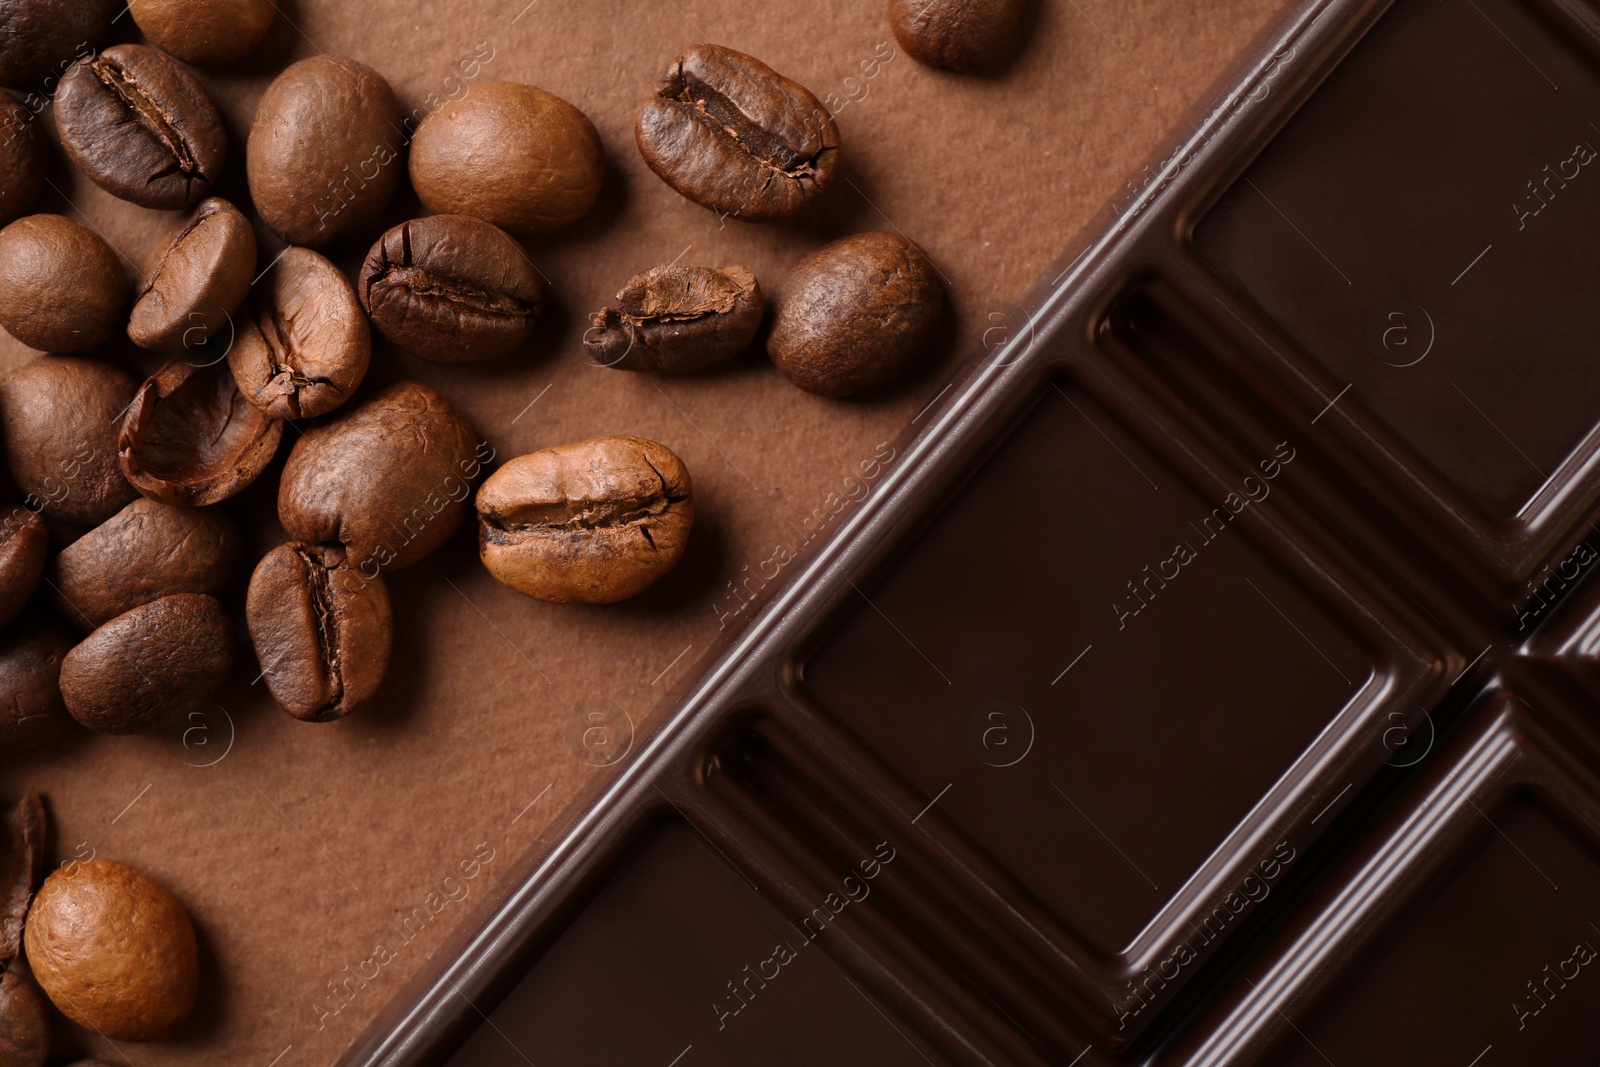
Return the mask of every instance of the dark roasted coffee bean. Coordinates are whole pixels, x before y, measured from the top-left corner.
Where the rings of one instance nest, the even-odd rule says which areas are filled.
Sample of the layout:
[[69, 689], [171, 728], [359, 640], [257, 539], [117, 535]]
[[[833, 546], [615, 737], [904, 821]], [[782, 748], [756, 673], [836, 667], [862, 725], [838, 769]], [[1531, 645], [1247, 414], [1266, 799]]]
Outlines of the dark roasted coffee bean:
[[[128, 326], [128, 337], [144, 349], [194, 351], [229, 322], [248, 292], [255, 269], [257, 246], [253, 230], [243, 215], [228, 201], [213, 197], [203, 202], [165, 249], [139, 289]], [[225, 332], [224, 343], [234, 339]]]
[[321, 722], [341, 718], [368, 702], [380, 686], [389, 660], [392, 632], [389, 596], [382, 576], [365, 577], [350, 565], [344, 548], [291, 542], [265, 555], [252, 576], [247, 601], [247, 623], [267, 687], [277, 702], [296, 719]]
[[264, 38], [274, 19], [276, 8], [272, 0], [132, 0], [129, 7], [134, 20], [149, 40], [158, 47], [184, 61], [204, 65], [227, 64], [243, 58]]
[[7, 625], [19, 615], [27, 604], [43, 575], [49, 544], [49, 536], [44, 523], [37, 513], [27, 507], [13, 506], [7, 511], [0, 511], [0, 627]]
[[839, 136], [834, 119], [811, 92], [746, 54], [706, 43], [692, 48], [671, 63], [636, 125], [636, 142], [649, 168], [682, 195], [703, 206], [751, 221], [792, 216], [825, 191], [837, 171]]
[[35, 210], [46, 189], [46, 161], [43, 141], [29, 109], [0, 91], [0, 228]]
[[230, 586], [239, 557], [240, 533], [232, 520], [218, 509], [177, 507], [140, 497], [112, 518], [58, 553], [51, 563], [50, 581], [56, 606], [63, 617], [87, 632], [134, 608], [180, 592], [220, 595]]
[[258, 408], [278, 418], [297, 419], [318, 417], [342, 405], [362, 381], [370, 363], [371, 341], [369, 324], [346, 277], [326, 258], [308, 249], [290, 248], [257, 285], [236, 323], [236, 335], [228, 361], [241, 392]]
[[138, 495], [122, 474], [116, 458], [117, 427], [136, 390], [136, 383], [124, 371], [101, 362], [78, 357], [39, 356], [0, 379], [0, 435], [4, 458], [17, 485], [28, 497], [29, 506], [55, 517], [91, 526], [107, 520]]
[[64, 657], [60, 679], [62, 697], [70, 714], [85, 726], [103, 733], [130, 734], [161, 729], [179, 722], [189, 710], [214, 696], [225, 682], [232, 655], [229, 621], [219, 602], [210, 596], [181, 593], [135, 608], [98, 628]]
[[403, 141], [400, 108], [387, 81], [370, 68], [343, 56], [319, 55], [292, 64], [269, 86], [254, 115], [247, 146], [247, 171], [252, 198], [265, 223], [293, 245], [322, 246], [344, 235], [372, 225], [386, 206], [400, 178]]
[[943, 306], [943, 296], [934, 267], [915, 245], [900, 237], [883, 233], [865, 233], [844, 238], [807, 254], [796, 266], [783, 286], [767, 348], [774, 363], [793, 383], [806, 391], [832, 397], [846, 396], [883, 383], [903, 371], [935, 338]]
[[50, 1043], [50, 1027], [46, 999], [36, 986], [19, 972], [10, 970], [0, 973], [0, 1063], [12, 1067], [44, 1067], [48, 1059]]
[[498, 581], [533, 598], [553, 602], [612, 603], [637, 595], [673, 568], [686, 548], [694, 516], [690, 476], [679, 458], [663, 445], [636, 437], [610, 436], [524, 455], [508, 462], [486, 481], [477, 495], [480, 558]]
[[41, 214], [22, 217], [0, 230], [0, 324], [23, 345], [47, 352], [82, 352], [105, 343], [121, 329], [130, 289], [116, 254], [100, 236], [60, 215]]
[[0, 753], [36, 748], [52, 742], [70, 730], [73, 725], [62, 700], [59, 682], [62, 663], [77, 639], [66, 626], [35, 611], [30, 612], [0, 632]]
[[0, 0], [0, 86], [25, 92], [50, 92], [56, 80], [76, 61], [95, 52], [110, 35], [114, 18], [122, 6], [120, 0]]
[[1009, 53], [1020, 21], [1025, 0], [889, 0], [889, 16], [892, 29], [900, 44], [915, 58], [928, 65], [960, 72], [982, 72], [994, 69]]
[[456, 364], [481, 361], [509, 354], [525, 341], [540, 310], [541, 286], [537, 272], [514, 241], [489, 223], [464, 215], [435, 215], [403, 223], [382, 236], [367, 256], [359, 281], [359, 299], [380, 333], [406, 351], [433, 362]]
[[616, 296], [617, 308], [608, 307], [595, 315], [583, 341], [592, 358], [600, 364], [628, 370], [681, 373], [699, 370], [737, 355], [751, 343], [760, 327], [765, 301], [753, 273], [738, 265], [720, 268], [670, 265], [651, 268], [630, 280]]
[[[21, 951], [24, 920], [31, 898], [44, 877], [47, 825], [42, 799], [38, 792], [28, 792], [18, 804], [0, 819], [0, 970], [5, 970]], [[13, 1063], [0, 1054], [0, 1064]]]
[[142, 386], [128, 410], [118, 438], [118, 457], [124, 476], [143, 495], [166, 503], [187, 506], [204, 506], [229, 498], [251, 484], [273, 458], [281, 438], [284, 423], [255, 407], [240, 392], [226, 363], [202, 367], [178, 359], [163, 367]]
[[497, 82], [476, 87], [466, 97], [450, 103], [424, 120], [413, 139], [410, 162], [411, 181], [420, 199], [434, 214], [468, 214], [525, 237], [569, 225], [586, 214], [598, 197], [605, 171], [601, 143], [593, 124], [578, 108], [543, 90], [523, 83]]
[[468, 510], [472, 484], [493, 452], [479, 444], [471, 425], [434, 390], [413, 382], [400, 382], [362, 404], [342, 411], [332, 420], [309, 428], [295, 444], [282, 473], [278, 502], [279, 521], [293, 539], [314, 544], [342, 544], [347, 549], [350, 565], [364, 578], [411, 565], [436, 550], [454, 533]]
[[198, 204], [218, 177], [226, 156], [227, 140], [219, 113], [193, 75], [155, 48], [123, 43], [76, 64], [63, 79], [55, 98], [55, 117], [64, 148], [81, 170], [95, 183], [116, 196], [148, 208], [181, 209]]

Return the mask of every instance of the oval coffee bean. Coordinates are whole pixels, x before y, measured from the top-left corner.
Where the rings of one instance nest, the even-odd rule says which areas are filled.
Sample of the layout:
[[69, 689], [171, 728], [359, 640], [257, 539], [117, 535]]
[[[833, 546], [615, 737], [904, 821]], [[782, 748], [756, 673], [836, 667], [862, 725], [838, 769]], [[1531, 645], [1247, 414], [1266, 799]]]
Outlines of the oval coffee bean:
[[433, 552], [449, 538], [466, 515], [472, 484], [493, 452], [481, 454], [472, 426], [435, 391], [419, 383], [399, 382], [361, 405], [341, 411], [334, 419], [308, 429], [295, 444], [282, 473], [278, 501], [279, 520], [292, 539], [315, 544], [342, 544], [361, 577], [371, 578], [386, 569], [403, 569]]
[[392, 631], [390, 602], [382, 576], [365, 577], [352, 567], [343, 548], [293, 542], [274, 549], [263, 558], [251, 578], [246, 607], [247, 623], [269, 692], [288, 713], [300, 720], [322, 722], [344, 717], [370, 700], [381, 684], [389, 660]]
[[320, 416], [342, 405], [360, 384], [369, 368], [371, 345], [370, 326], [345, 275], [322, 255], [305, 248], [289, 248], [256, 287], [242, 314], [236, 319], [236, 335], [228, 363], [242, 394], [261, 410], [278, 418], [295, 420]]
[[598, 199], [604, 172], [602, 145], [593, 123], [575, 106], [534, 86], [505, 81], [480, 86], [426, 118], [416, 132], [409, 162], [412, 183], [423, 204], [436, 214], [462, 214], [480, 218], [511, 233], [527, 236], [564, 227], [582, 217]]
[[609, 436], [513, 458], [486, 481], [477, 495], [480, 558], [498, 581], [533, 598], [553, 602], [612, 603], [637, 595], [673, 568], [685, 551], [694, 516], [690, 476], [678, 457], [663, 445], [636, 437]]
[[400, 108], [387, 81], [370, 68], [346, 57], [322, 55], [295, 62], [273, 81], [259, 103], [247, 141], [247, 173], [253, 201], [266, 224], [293, 245], [320, 246], [375, 223], [394, 192], [400, 176], [399, 156], [403, 145]]
[[44, 1067], [48, 1059], [50, 1040], [50, 1023], [46, 999], [33, 983], [23, 977], [19, 971], [7, 970], [0, 974], [0, 1063], [12, 1067]]
[[95, 52], [110, 35], [114, 17], [121, 8], [120, 0], [0, 0], [0, 86], [24, 92], [48, 92], [47, 79], [59, 78], [75, 61]]
[[271, 0], [190, 0], [132, 0], [129, 8], [135, 22], [150, 41], [164, 51], [186, 62], [207, 65], [227, 64], [243, 58], [264, 38], [273, 21], [277, 9]]
[[821, 396], [842, 397], [878, 385], [895, 376], [935, 339], [943, 309], [943, 296], [934, 267], [915, 245], [900, 237], [883, 233], [867, 233], [847, 237], [816, 250], [801, 259], [785, 282], [768, 342], [768, 354], [780, 370], [798, 387]]
[[226, 363], [200, 367], [179, 359], [163, 367], [142, 386], [124, 418], [118, 441], [118, 457], [124, 476], [143, 495], [166, 503], [187, 506], [209, 505], [231, 497], [253, 482], [271, 461], [281, 440], [283, 423], [258, 409], [241, 394]]
[[132, 734], [161, 729], [179, 722], [187, 712], [215, 695], [225, 683], [232, 656], [229, 621], [219, 602], [211, 596], [181, 593], [135, 608], [102, 625], [68, 653], [62, 663], [59, 685], [68, 711], [82, 725], [103, 733]]
[[425, 360], [453, 364], [475, 362], [509, 354], [526, 340], [541, 307], [541, 282], [530, 261], [511, 238], [487, 222], [464, 215], [435, 215], [404, 223], [386, 232], [373, 247], [364, 264], [359, 283], [359, 299], [379, 332], [403, 349]]
[[120, 330], [129, 295], [129, 285], [115, 253], [100, 236], [60, 215], [41, 214], [22, 217], [0, 230], [0, 325], [25, 346], [48, 352], [81, 352], [105, 343]]
[[55, 98], [55, 118], [65, 150], [82, 171], [99, 186], [117, 197], [154, 209], [182, 209], [200, 202], [219, 175], [226, 155], [227, 141], [220, 115], [196, 79], [179, 64], [154, 48], [122, 43], [78, 63], [63, 77]]
[[253, 229], [243, 215], [227, 200], [211, 198], [204, 201], [163, 252], [139, 289], [126, 332], [134, 343], [146, 349], [194, 351], [228, 322], [247, 294], [255, 271], [257, 247]]
[[591, 329], [585, 334], [584, 345], [596, 363], [626, 370], [681, 373], [699, 370], [737, 355], [756, 338], [764, 310], [764, 299], [754, 275], [742, 267], [708, 267], [671, 265], [654, 267], [632, 278], [616, 296], [617, 308], [608, 307], [593, 316]]
[[51, 583], [56, 606], [63, 617], [87, 632], [136, 607], [180, 592], [221, 595], [228, 588], [239, 557], [240, 533], [233, 521], [218, 509], [177, 507], [140, 497], [112, 518], [59, 552], [51, 564]]
[[44, 193], [46, 160], [42, 138], [39, 134], [31, 111], [4, 93], [0, 91], [0, 227], [34, 211]]
[[65, 734], [74, 725], [62, 700], [59, 681], [62, 662], [74, 646], [76, 638], [66, 626], [37, 612], [31, 612], [0, 632], [0, 752], [18, 751], [48, 744]]
[[29, 497], [28, 504], [48, 515], [72, 522], [93, 525], [105, 521], [138, 495], [123, 476], [116, 457], [117, 427], [137, 388], [133, 379], [117, 367], [80, 357], [40, 356], [0, 379], [0, 447], [16, 485]]
[[750, 221], [793, 216], [826, 190], [837, 170], [839, 137], [834, 119], [810, 91], [746, 54], [704, 43], [691, 49], [671, 63], [636, 125], [636, 142], [647, 165], [680, 194], [700, 205]]
[[43, 575], [49, 544], [49, 536], [44, 523], [37, 513], [25, 507], [13, 507], [0, 523], [0, 627], [7, 625], [18, 616], [31, 598]]
[[992, 70], [1009, 52], [1022, 15], [1024, 0], [889, 0], [889, 15], [892, 29], [900, 44], [915, 58], [927, 65], [960, 72], [979, 72]]

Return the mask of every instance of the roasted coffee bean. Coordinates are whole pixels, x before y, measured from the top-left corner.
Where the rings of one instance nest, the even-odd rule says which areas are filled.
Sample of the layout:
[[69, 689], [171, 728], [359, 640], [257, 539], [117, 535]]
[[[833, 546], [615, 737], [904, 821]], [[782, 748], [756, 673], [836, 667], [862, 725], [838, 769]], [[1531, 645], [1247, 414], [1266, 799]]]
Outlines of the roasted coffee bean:
[[292, 542], [273, 550], [262, 559], [251, 578], [245, 617], [268, 690], [288, 713], [301, 720], [323, 722], [344, 717], [370, 700], [382, 682], [388, 663], [392, 637], [390, 602], [382, 575], [364, 576], [351, 566], [344, 548]]
[[889, 0], [889, 15], [892, 29], [900, 44], [915, 58], [928, 65], [960, 72], [982, 72], [992, 70], [1009, 54], [1022, 13], [1025, 0]]
[[230, 368], [224, 363], [202, 367], [177, 359], [162, 368], [142, 385], [123, 421], [116, 448], [123, 475], [142, 495], [167, 503], [188, 506], [208, 505], [231, 497], [253, 482], [271, 461], [282, 437], [283, 423], [257, 408], [239, 391]]
[[44, 995], [18, 971], [0, 972], [0, 1063], [8, 1067], [44, 1067], [48, 1059], [50, 1043], [49, 1019]]
[[[21, 949], [24, 921], [31, 898], [43, 877], [45, 867], [46, 817], [40, 793], [30, 791], [0, 822], [0, 971], [9, 966]], [[8, 1063], [1, 1054], [0, 1063]]]
[[27, 956], [37, 982], [58, 1009], [71, 1020], [113, 1041], [154, 1041], [172, 1036], [195, 1007], [200, 974], [198, 947], [193, 926], [182, 904], [171, 893], [141, 873], [114, 861], [98, 857], [66, 864], [47, 877], [30, 911], [25, 936]]
[[753, 341], [761, 322], [765, 301], [754, 275], [742, 267], [706, 267], [670, 265], [654, 267], [632, 278], [616, 296], [618, 308], [606, 308], [594, 315], [583, 344], [597, 363], [626, 370], [680, 373], [696, 371], [735, 356]]
[[884, 383], [904, 369], [934, 340], [943, 308], [943, 296], [934, 267], [912, 242], [886, 233], [865, 233], [844, 238], [811, 252], [798, 263], [783, 286], [767, 348], [774, 363], [797, 387], [823, 396], [842, 397]]
[[673, 568], [685, 551], [694, 516], [690, 476], [679, 458], [663, 445], [636, 437], [610, 436], [524, 455], [508, 462], [485, 482], [477, 496], [480, 556], [489, 572], [502, 583], [529, 596], [551, 602], [613, 603], [637, 595]]
[[151, 209], [182, 209], [200, 202], [220, 173], [228, 145], [220, 115], [196, 79], [179, 64], [154, 48], [122, 43], [75, 65], [63, 79], [55, 99], [55, 118], [64, 149], [87, 177], [113, 195]]
[[116, 456], [118, 425], [137, 388], [134, 380], [121, 370], [101, 362], [77, 357], [39, 356], [0, 379], [0, 437], [9, 471], [31, 506], [51, 516], [90, 526], [105, 521], [138, 495], [121, 473]]
[[0, 230], [0, 324], [20, 343], [45, 352], [82, 352], [105, 343], [120, 330], [129, 295], [129, 284], [115, 253], [100, 236], [60, 215], [42, 214], [22, 217]]
[[252, 199], [266, 224], [293, 245], [321, 246], [375, 223], [394, 192], [401, 174], [402, 117], [392, 89], [379, 74], [352, 59], [322, 54], [290, 65], [268, 88], [255, 113], [247, 144], [247, 172]]
[[275, 417], [294, 420], [317, 417], [341, 406], [361, 383], [370, 365], [371, 330], [348, 280], [330, 261], [309, 249], [290, 248], [257, 285], [236, 324], [236, 335], [228, 360], [240, 391], [257, 407]]
[[76, 61], [95, 52], [110, 36], [114, 17], [121, 8], [120, 0], [0, 0], [0, 86], [25, 92], [48, 92], [54, 79], [58, 78]]
[[213, 697], [225, 682], [232, 655], [229, 621], [219, 602], [211, 596], [179, 593], [135, 608], [98, 628], [64, 657], [60, 677], [61, 694], [69, 713], [82, 724], [100, 732], [116, 734], [143, 733], [173, 725], [197, 705]]
[[348, 552], [347, 564], [368, 579], [384, 570], [397, 570], [417, 562], [440, 547], [459, 526], [469, 507], [471, 485], [493, 454], [486, 444], [480, 448], [472, 426], [435, 391], [415, 382], [399, 382], [361, 405], [341, 411], [334, 419], [308, 429], [296, 443], [283, 470], [278, 499], [279, 521], [293, 539], [313, 544], [342, 544]]
[[240, 555], [240, 533], [234, 522], [218, 509], [177, 507], [142, 497], [62, 551], [51, 562], [50, 580], [56, 608], [65, 619], [87, 632], [136, 607], [179, 593], [223, 594], [231, 583]]
[[541, 283], [534, 267], [514, 241], [490, 223], [465, 215], [435, 215], [404, 223], [386, 232], [369, 252], [359, 280], [359, 299], [380, 333], [406, 351], [432, 362], [458, 364], [490, 359], [510, 353], [525, 341], [541, 307]]
[[49, 536], [43, 521], [36, 512], [24, 507], [14, 507], [0, 519], [0, 627], [7, 625], [18, 616], [27, 604], [43, 575], [49, 546]]
[[416, 132], [409, 159], [412, 184], [423, 203], [436, 214], [462, 214], [477, 217], [514, 234], [526, 236], [561, 228], [581, 218], [593, 205], [600, 192], [604, 171], [602, 145], [593, 123], [576, 107], [538, 87], [499, 81], [480, 86], [426, 118]]
[[752, 57], [717, 45], [703, 44], [690, 49], [670, 65], [636, 123], [636, 142], [647, 165], [672, 188], [699, 205], [751, 221], [793, 216], [825, 191], [837, 171], [839, 136], [834, 119], [811, 92]]
[[159, 48], [187, 62], [205, 65], [227, 64], [243, 58], [264, 38], [277, 11], [271, 0], [133, 0], [129, 6], [134, 20], [148, 39]]
[[[161, 254], [138, 291], [128, 327], [129, 338], [144, 349], [193, 351], [229, 322], [248, 292], [255, 269], [257, 245], [253, 229], [243, 215], [225, 199], [213, 198], [205, 200]], [[235, 338], [224, 334], [225, 342]]]
[[62, 663], [77, 639], [67, 627], [36, 612], [29, 612], [0, 633], [0, 753], [30, 749], [49, 744], [74, 727], [61, 697], [59, 679]]
[[0, 227], [34, 211], [46, 189], [46, 161], [43, 142], [30, 110], [0, 90]]

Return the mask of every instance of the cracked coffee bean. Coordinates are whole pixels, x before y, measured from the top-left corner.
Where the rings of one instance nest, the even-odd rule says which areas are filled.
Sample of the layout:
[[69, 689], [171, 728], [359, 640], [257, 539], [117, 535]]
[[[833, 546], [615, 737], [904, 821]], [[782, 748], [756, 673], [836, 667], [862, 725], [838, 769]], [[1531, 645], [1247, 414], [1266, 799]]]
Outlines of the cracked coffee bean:
[[0, 227], [34, 211], [44, 194], [46, 186], [45, 174], [47, 165], [43, 140], [39, 134], [31, 112], [23, 105], [0, 91]]
[[604, 174], [603, 148], [593, 123], [575, 106], [534, 86], [508, 82], [483, 84], [425, 119], [417, 131], [411, 151], [410, 174], [419, 199], [435, 214], [460, 214], [478, 218], [514, 234], [529, 236], [567, 226], [585, 215], [598, 198]]
[[231, 583], [240, 554], [240, 533], [234, 522], [218, 509], [177, 507], [140, 497], [112, 518], [59, 552], [51, 564], [52, 596], [61, 616], [88, 632], [134, 608], [177, 593], [221, 595]]
[[227, 364], [199, 367], [180, 359], [169, 363], [143, 384], [128, 410], [118, 440], [118, 456], [124, 476], [143, 495], [166, 503], [185, 506], [206, 506], [231, 497], [253, 482], [273, 459], [281, 439], [284, 424], [253, 405], [240, 392]]
[[59, 679], [62, 662], [77, 639], [66, 626], [35, 612], [29, 612], [0, 633], [0, 752], [20, 751], [47, 745], [68, 732], [74, 726], [61, 697]]
[[689, 50], [671, 63], [636, 125], [636, 142], [646, 163], [665, 182], [692, 202], [751, 221], [793, 216], [824, 192], [837, 172], [839, 136], [834, 119], [810, 91], [746, 54], [704, 43]]
[[22, 946], [24, 922], [31, 899], [45, 871], [46, 817], [42, 799], [38, 792], [30, 791], [5, 817], [0, 826], [0, 905], [0, 970], [4, 970], [15, 959]]
[[51, 87], [47, 82], [60, 76], [76, 61], [95, 52], [110, 35], [114, 18], [122, 6], [119, 0], [0, 0], [0, 86], [24, 92], [48, 92]]
[[236, 323], [236, 338], [228, 362], [241, 393], [253, 404], [275, 418], [295, 420], [318, 417], [342, 405], [361, 383], [369, 367], [371, 348], [370, 326], [346, 277], [328, 259], [308, 249], [290, 248], [257, 286]]
[[43, 994], [18, 971], [0, 972], [0, 1065], [7, 1067], [44, 1067], [48, 1059], [50, 1034], [46, 1000]]
[[0, 323], [19, 343], [46, 352], [80, 352], [102, 345], [120, 331], [130, 288], [115, 252], [100, 236], [62, 216], [41, 213], [20, 218], [0, 231]]
[[134, 343], [145, 349], [194, 351], [229, 321], [248, 292], [255, 269], [257, 246], [253, 230], [243, 215], [225, 199], [211, 198], [206, 200], [164, 250], [138, 291], [127, 331]]
[[364, 576], [351, 567], [343, 547], [290, 543], [276, 548], [262, 559], [251, 578], [245, 616], [266, 683], [275, 700], [292, 716], [305, 721], [324, 722], [342, 718], [369, 701], [382, 683], [389, 659], [392, 635], [390, 602], [382, 575]]
[[133, 379], [120, 369], [92, 359], [41, 355], [0, 379], [0, 437], [9, 471], [31, 506], [50, 516], [91, 526], [107, 520], [138, 495], [122, 474], [116, 458], [117, 427], [137, 388]]
[[242, 59], [260, 43], [272, 24], [277, 9], [271, 0], [207, 0], [197, 3], [192, 0], [132, 0], [129, 6], [132, 17], [146, 37], [159, 48], [186, 62], [207, 65], [222, 65]]
[[690, 476], [679, 458], [663, 445], [636, 437], [609, 436], [513, 458], [485, 482], [477, 496], [480, 556], [492, 576], [509, 587], [534, 598], [553, 602], [612, 603], [636, 596], [673, 568], [685, 551], [694, 516]]
[[229, 621], [218, 600], [206, 595], [178, 594], [135, 608], [98, 628], [63, 659], [59, 686], [68, 711], [81, 724], [102, 733], [131, 734], [163, 729], [182, 720], [185, 714], [217, 693], [224, 684], [232, 656]]
[[64, 149], [83, 172], [106, 192], [144, 207], [167, 210], [188, 208], [202, 200], [222, 169], [228, 145], [220, 115], [196, 79], [179, 64], [154, 48], [123, 43], [78, 63], [63, 78], [55, 98], [55, 118]]
[[49, 536], [43, 520], [31, 509], [14, 506], [0, 521], [0, 627], [7, 625], [18, 616], [31, 598], [43, 575], [49, 547]]
[[472, 484], [493, 454], [486, 445], [480, 449], [473, 427], [431, 388], [414, 382], [399, 382], [367, 401], [307, 430], [295, 444], [282, 473], [278, 501], [279, 520], [292, 539], [313, 544], [342, 544], [359, 574], [368, 579], [387, 569], [401, 569], [424, 558], [446, 542], [467, 513]]
[[384, 234], [369, 252], [360, 276], [359, 298], [378, 331], [402, 349], [428, 361], [451, 364], [477, 362], [509, 354], [526, 340], [541, 308], [541, 283], [536, 271], [516, 243], [499, 229], [479, 219], [461, 215], [435, 215], [403, 223]]
[[347, 57], [320, 55], [294, 63], [273, 81], [259, 103], [248, 138], [246, 158], [249, 186], [254, 204], [267, 225], [292, 245], [321, 246], [376, 223], [396, 188], [402, 167], [398, 161], [404, 143], [401, 112], [390, 84], [373, 70]]
[[785, 282], [767, 345], [772, 362], [799, 388], [824, 396], [843, 397], [883, 383], [900, 373], [934, 340], [942, 313], [943, 296], [934, 267], [912, 242], [886, 233], [866, 233], [843, 238], [810, 253], [799, 262]]
[[889, 0], [889, 15], [892, 29], [900, 44], [916, 59], [927, 65], [959, 72], [983, 72], [993, 70], [1009, 53], [1023, 12], [1024, 0]]
[[739, 354], [756, 338], [764, 310], [764, 299], [754, 275], [742, 267], [706, 267], [669, 265], [654, 267], [632, 278], [616, 296], [617, 308], [607, 307], [595, 315], [583, 343], [596, 363], [626, 370], [683, 373], [700, 370]]

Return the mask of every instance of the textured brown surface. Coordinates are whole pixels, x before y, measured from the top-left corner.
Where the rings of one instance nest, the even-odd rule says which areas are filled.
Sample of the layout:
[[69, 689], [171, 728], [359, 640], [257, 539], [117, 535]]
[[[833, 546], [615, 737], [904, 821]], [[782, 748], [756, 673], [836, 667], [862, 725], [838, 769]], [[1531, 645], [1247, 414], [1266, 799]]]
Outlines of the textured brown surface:
[[[197, 1018], [177, 1041], [158, 1048], [123, 1047], [134, 1064], [331, 1064], [457, 926], [477, 918], [558, 813], [611, 772], [594, 764], [625, 750], [626, 723], [596, 702], [616, 704], [644, 731], [720, 632], [749, 616], [729, 581], [750, 586], [846, 505], [844, 479], [888, 453], [887, 443], [940, 391], [942, 378], [1115, 195], [1279, 5], [1276, 0], [1039, 2], [1024, 27], [1028, 43], [1003, 77], [981, 80], [929, 71], [898, 51], [879, 2], [742, 5], [708, 0], [460, 5], [297, 1], [273, 27], [261, 52], [232, 71], [200, 73], [225, 115], [235, 151], [217, 191], [241, 197], [243, 132], [274, 68], [322, 50], [346, 53], [382, 72], [418, 119], [462, 89], [462, 70], [479, 64], [476, 82], [526, 79], [576, 104], [597, 124], [609, 169], [598, 207], [579, 225], [528, 245], [549, 286], [549, 306], [525, 358], [467, 369], [426, 365], [379, 341], [364, 396], [403, 375], [438, 387], [504, 458], [610, 432], [662, 441], [682, 457], [694, 477], [698, 522], [684, 563], [636, 602], [600, 608], [538, 604], [498, 585], [478, 564], [469, 523], [436, 556], [392, 577], [397, 647], [390, 679], [374, 704], [335, 724], [301, 724], [272, 707], [244, 667], [215, 710], [162, 735], [94, 738], [21, 768], [0, 756], [0, 785], [11, 799], [28, 785], [47, 791], [58, 823], [57, 858], [94, 851], [135, 864], [178, 894], [196, 920], [205, 972]], [[951, 343], [900, 387], [843, 403], [798, 392], [754, 351], [702, 378], [664, 379], [587, 367], [580, 344], [588, 320], [634, 273], [661, 262], [746, 265], [767, 286], [810, 248], [849, 231], [898, 228], [921, 244], [949, 282]], [[668, 60], [706, 38], [757, 56], [808, 87], [836, 111], [843, 144], [842, 178], [816, 211], [784, 224], [746, 225], [687, 203], [646, 170], [633, 145], [633, 122]], [[115, 201], [59, 163], [55, 183], [110, 241], [136, 263], [171, 235], [171, 218]], [[284, 538], [270, 521], [278, 463], [233, 506], [262, 523], [252, 553]], [[351, 277], [378, 231], [333, 252]], [[416, 205], [404, 190], [380, 226], [401, 222]], [[75, 1038], [73, 1046], [121, 1063], [108, 1044]], [[26, 353], [0, 338], [0, 367], [14, 367]], [[264, 236], [263, 263], [283, 247]]]

